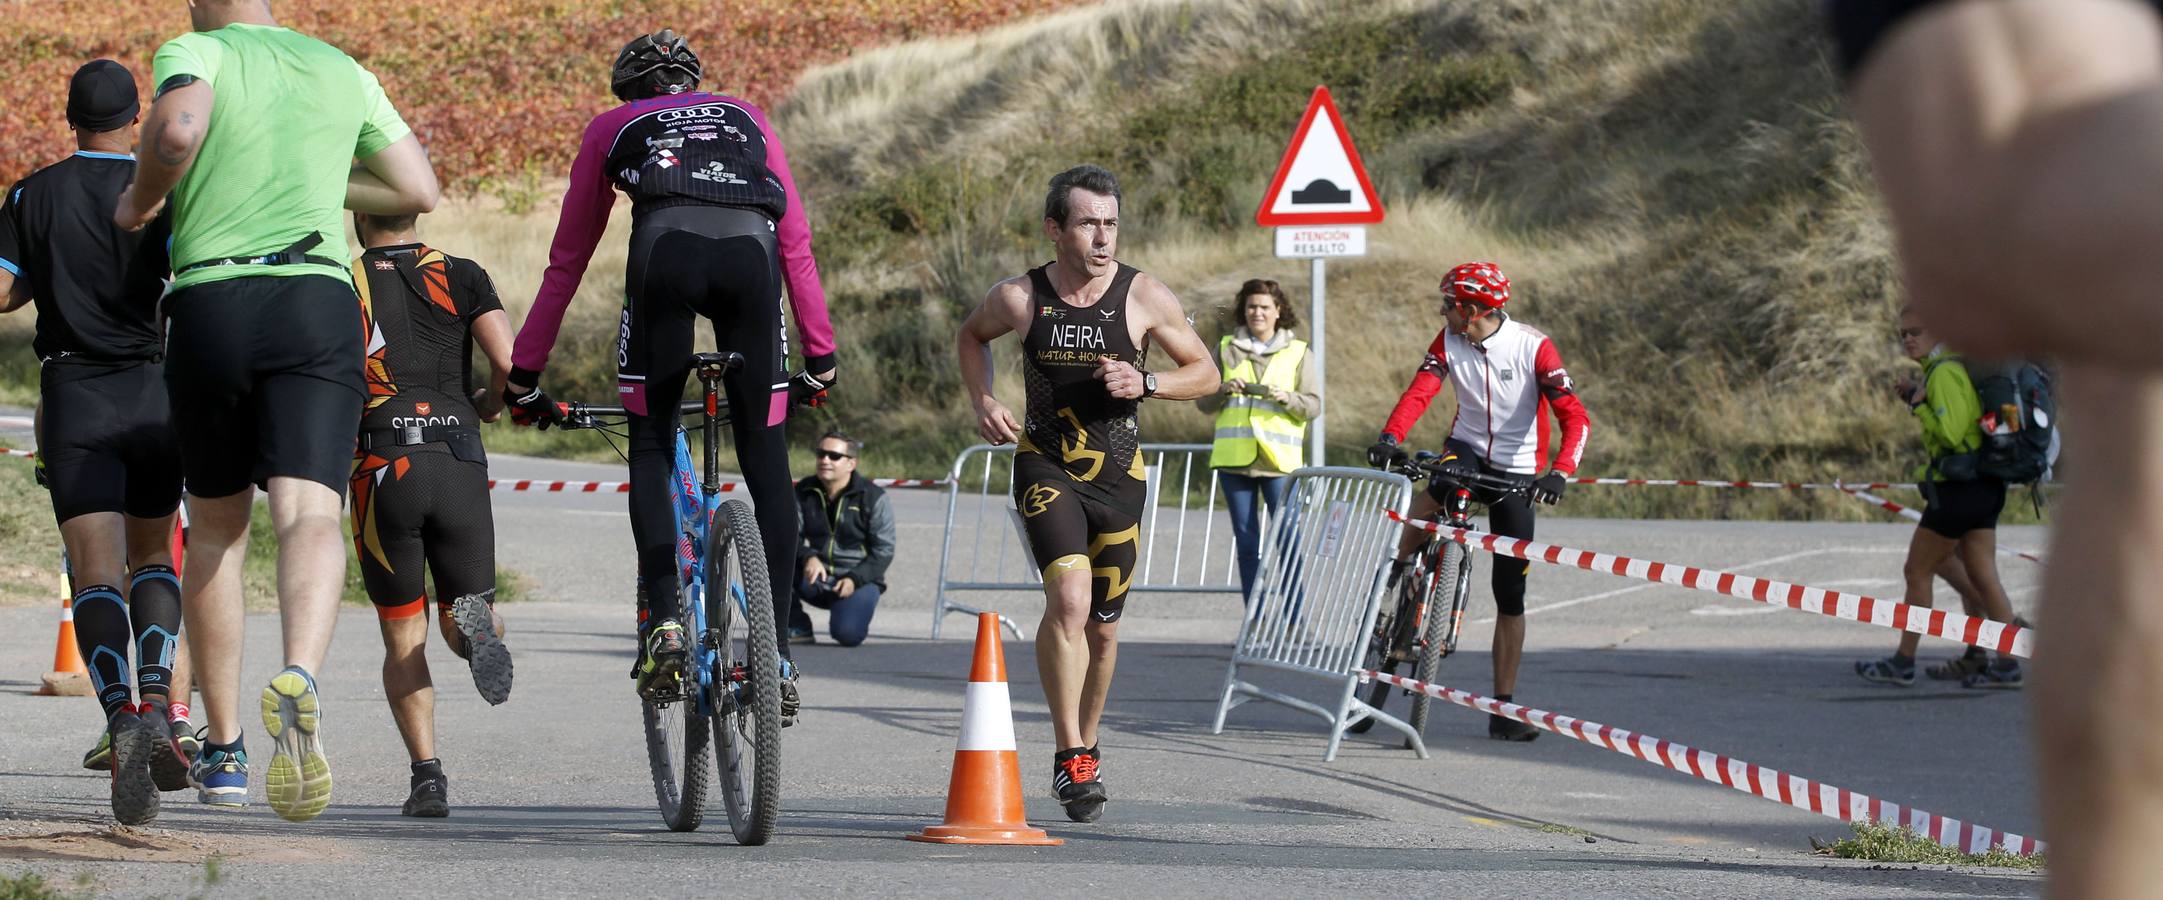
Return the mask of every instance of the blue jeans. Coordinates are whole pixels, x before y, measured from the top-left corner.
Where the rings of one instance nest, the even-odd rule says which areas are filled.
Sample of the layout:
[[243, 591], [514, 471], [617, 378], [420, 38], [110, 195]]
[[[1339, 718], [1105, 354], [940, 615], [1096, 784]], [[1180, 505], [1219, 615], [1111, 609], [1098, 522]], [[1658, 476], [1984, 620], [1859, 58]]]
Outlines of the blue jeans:
[[810, 631], [813, 623], [803, 607], [807, 604], [830, 611], [829, 634], [839, 646], [852, 647], [861, 644], [865, 639], [881, 593], [880, 585], [875, 584], [859, 584], [848, 598], [842, 598], [829, 588], [813, 586], [799, 575], [795, 582], [794, 597], [790, 606], [789, 629]]
[[1262, 505], [1255, 502], [1259, 494], [1273, 521], [1280, 515], [1287, 479], [1283, 477], [1254, 477], [1219, 469], [1218, 474], [1233, 528], [1238, 556], [1238, 567], [1244, 601], [1251, 603], [1254, 584], [1261, 558]]

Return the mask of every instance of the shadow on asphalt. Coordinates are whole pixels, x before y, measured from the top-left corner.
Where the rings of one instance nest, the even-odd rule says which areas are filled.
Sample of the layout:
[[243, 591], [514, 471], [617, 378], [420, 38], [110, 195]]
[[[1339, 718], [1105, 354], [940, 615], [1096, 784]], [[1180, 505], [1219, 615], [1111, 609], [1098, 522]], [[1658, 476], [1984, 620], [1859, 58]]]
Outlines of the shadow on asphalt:
[[[2026, 741], [2026, 704], [2017, 693], [1968, 691], [1950, 683], [1921, 681], [1912, 689], [1861, 684], [1852, 673], [1853, 655], [1837, 651], [1600, 650], [1528, 651], [1521, 672], [1518, 701], [1951, 816], [2032, 835], [2037, 822], [2029, 791], [1995, 788], [2032, 783]], [[1548, 822], [1437, 789], [1476, 774], [1483, 763], [1570, 767], [1630, 782], [1661, 779], [1688, 784], [1697, 778], [1550, 733], [1530, 745], [1487, 741], [1482, 713], [1434, 700], [1425, 737], [1433, 760], [1419, 761], [1393, 732], [1347, 737], [1336, 764], [1320, 761], [1328, 737], [1322, 719], [1272, 703], [1251, 702], [1231, 710], [1222, 736], [1209, 734], [1230, 651], [1220, 644], [1128, 642], [1122, 645], [1119, 672], [1103, 722], [1114, 748], [1165, 752], [1333, 780], [1446, 813], [1498, 819], [1536, 827]], [[798, 646], [795, 655], [820, 691], [806, 696], [814, 713], [854, 716], [931, 738], [953, 738], [973, 645], [967, 640], [876, 639], [856, 648]], [[1027, 740], [1049, 736], [1030, 643], [1010, 641], [1005, 647], [1017, 731]], [[951, 683], [952, 706], [883, 707], [835, 705], [852, 692], [834, 682], [892, 683], [898, 680]], [[1485, 693], [1491, 664], [1484, 652], [1464, 651], [1444, 662], [1443, 683]], [[1249, 679], [1325, 705], [1334, 705], [1333, 688], [1318, 680], [1267, 674]], [[1693, 822], [1681, 830], [1750, 844], [1763, 840], [1768, 828]], [[1854, 742], [1863, 736], [1895, 742], [1859, 763]], [[1923, 735], [1947, 752], [1908, 753], [1904, 748]], [[1393, 691], [1384, 709], [1404, 716], [1410, 697]], [[1845, 825], [1822, 818], [1825, 836], [1845, 834]]]

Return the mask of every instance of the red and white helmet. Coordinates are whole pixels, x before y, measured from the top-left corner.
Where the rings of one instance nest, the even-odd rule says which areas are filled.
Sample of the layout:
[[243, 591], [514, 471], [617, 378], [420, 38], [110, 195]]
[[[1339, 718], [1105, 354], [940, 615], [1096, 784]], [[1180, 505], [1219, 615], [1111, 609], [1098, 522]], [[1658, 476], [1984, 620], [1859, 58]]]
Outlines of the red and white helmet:
[[1474, 302], [1491, 309], [1499, 309], [1508, 302], [1510, 295], [1510, 280], [1493, 262], [1476, 261], [1462, 264], [1451, 269], [1441, 281], [1440, 287], [1446, 300]]

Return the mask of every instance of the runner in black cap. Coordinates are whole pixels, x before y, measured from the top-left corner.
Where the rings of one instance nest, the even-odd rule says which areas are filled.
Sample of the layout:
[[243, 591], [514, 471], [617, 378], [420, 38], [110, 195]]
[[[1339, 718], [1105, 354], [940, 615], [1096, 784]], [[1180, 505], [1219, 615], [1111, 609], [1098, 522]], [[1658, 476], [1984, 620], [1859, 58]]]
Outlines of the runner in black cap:
[[122, 823], [138, 824], [156, 816], [160, 791], [188, 788], [187, 765], [170, 721], [188, 697], [172, 690], [182, 608], [169, 542], [180, 497], [181, 473], [162, 372], [158, 302], [166, 267], [162, 224], [132, 234], [113, 223], [111, 209], [136, 172], [131, 149], [140, 106], [131, 74], [117, 62], [100, 59], [79, 68], [70, 85], [67, 115], [80, 149], [70, 157], [30, 175], [9, 190], [0, 213], [0, 290], [10, 311], [34, 300], [38, 311], [34, 349], [41, 361], [42, 427], [39, 452], [46, 466], [54, 509], [74, 574], [77, 639], [109, 726], [113, 812]]

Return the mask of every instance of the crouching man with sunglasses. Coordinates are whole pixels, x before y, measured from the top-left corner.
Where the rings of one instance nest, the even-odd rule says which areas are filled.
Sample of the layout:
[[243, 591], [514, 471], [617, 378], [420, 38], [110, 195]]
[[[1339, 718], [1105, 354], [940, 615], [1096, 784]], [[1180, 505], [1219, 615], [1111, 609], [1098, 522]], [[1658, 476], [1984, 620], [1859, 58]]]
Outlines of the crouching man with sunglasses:
[[894, 557], [896, 528], [892, 505], [882, 489], [856, 473], [862, 444], [837, 430], [822, 435], [815, 450], [815, 474], [795, 484], [802, 537], [798, 553], [799, 572], [790, 611], [788, 634], [790, 643], [816, 643], [806, 604], [830, 611], [829, 634], [838, 645], [851, 648], [864, 640], [884, 585], [885, 574]]

